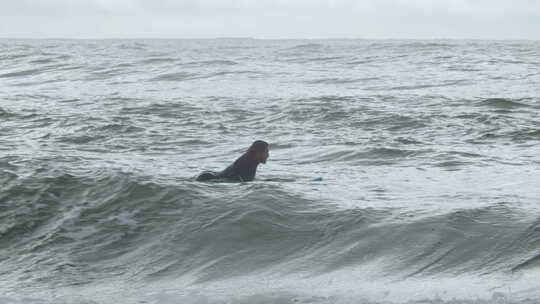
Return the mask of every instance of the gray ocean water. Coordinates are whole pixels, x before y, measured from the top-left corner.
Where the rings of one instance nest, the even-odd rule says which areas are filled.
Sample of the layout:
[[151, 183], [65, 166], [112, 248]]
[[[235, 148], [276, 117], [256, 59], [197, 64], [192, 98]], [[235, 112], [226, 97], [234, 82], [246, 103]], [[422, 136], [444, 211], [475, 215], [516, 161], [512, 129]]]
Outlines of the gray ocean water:
[[[5, 40], [0, 40], [0, 303], [244, 303], [540, 303], [540, 41], [454, 41], [286, 40], [223, 39], [209, 40]], [[258, 178], [278, 178], [279, 182], [225, 183], [194, 183], [194, 178], [200, 171], [225, 169], [257, 138], [271, 143], [269, 163], [259, 166]]]

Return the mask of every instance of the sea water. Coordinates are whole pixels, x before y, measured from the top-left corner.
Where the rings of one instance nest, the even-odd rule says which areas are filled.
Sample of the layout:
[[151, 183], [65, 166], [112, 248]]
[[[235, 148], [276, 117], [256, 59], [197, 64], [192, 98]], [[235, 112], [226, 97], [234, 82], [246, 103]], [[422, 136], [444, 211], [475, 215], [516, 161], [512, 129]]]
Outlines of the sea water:
[[[540, 303], [540, 41], [257, 40], [253, 39], [181, 40], [16, 40], [0, 39], [0, 303], [511, 303]], [[193, 180], [202, 170], [221, 170], [241, 155], [255, 139], [271, 143], [268, 164], [258, 166], [258, 178], [276, 180], [245, 183], [200, 183]]]

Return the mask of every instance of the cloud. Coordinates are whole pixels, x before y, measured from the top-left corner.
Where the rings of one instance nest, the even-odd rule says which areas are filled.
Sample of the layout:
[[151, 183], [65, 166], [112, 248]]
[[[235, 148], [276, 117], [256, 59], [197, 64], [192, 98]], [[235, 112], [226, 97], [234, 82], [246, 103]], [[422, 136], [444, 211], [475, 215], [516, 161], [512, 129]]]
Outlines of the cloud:
[[221, 12], [256, 13], [273, 12], [290, 12], [321, 13], [325, 11], [330, 12], [335, 10], [352, 13], [379, 13], [384, 14], [390, 12], [395, 14], [400, 12], [410, 14], [464, 14], [483, 15], [528, 14], [533, 13], [540, 16], [540, 1], [532, 0], [448, 0], [444, 1], [422, 0], [291, 0], [151, 0], [87, 0], [83, 1], [63, 0], [16, 0], [18, 1], [0, 1], [0, 14], [7, 16], [39, 16], [74, 14], [79, 15], [96, 15], [103, 14], [122, 15], [156, 13], [187, 15], [185, 14], [215, 14]]
[[505, 15], [509, 13], [520, 14], [534, 12], [540, 15], [540, 1], [522, 0], [509, 1], [465, 0], [450, 0], [444, 1], [422, 0], [303, 0], [288, 1], [280, 0], [187, 0], [180, 1], [166, 0], [159, 1], [143, 0], [135, 0], [139, 8], [156, 12], [164, 12], [176, 14], [214, 14], [224, 12], [248, 13], [255, 14], [259, 13], [276, 12], [300, 14], [323, 14], [327, 13], [331, 15], [336, 13], [359, 14], [409, 14], [413, 15], [424, 14], [451, 15], [474, 15], [478, 16], [489, 15]]
[[182, 38], [228, 36], [249, 36], [265, 38], [286, 38], [303, 37], [312, 38], [335, 37], [389, 38], [433, 38], [540, 39], [540, 34], [536, 29], [540, 28], [540, 0], [447, 0], [443, 1], [425, 0], [86, 0], [82, 1], [68, 0], [18, 0], [14, 1], [0, 1], [0, 36], [41, 37], [140, 37]]

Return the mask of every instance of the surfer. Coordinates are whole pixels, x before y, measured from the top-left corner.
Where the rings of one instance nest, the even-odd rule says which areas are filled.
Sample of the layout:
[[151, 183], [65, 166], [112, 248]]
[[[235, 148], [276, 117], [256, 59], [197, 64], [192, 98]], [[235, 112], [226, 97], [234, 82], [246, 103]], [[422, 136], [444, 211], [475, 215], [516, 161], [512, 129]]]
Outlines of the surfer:
[[224, 170], [220, 172], [216, 172], [206, 171], [202, 173], [197, 177], [196, 181], [207, 181], [217, 179], [222, 179], [232, 181], [238, 181], [242, 182], [253, 181], [256, 174], [257, 166], [262, 163], [265, 164], [269, 156], [269, 146], [267, 142], [259, 140], [256, 140], [248, 149], [248, 150], [233, 163]]

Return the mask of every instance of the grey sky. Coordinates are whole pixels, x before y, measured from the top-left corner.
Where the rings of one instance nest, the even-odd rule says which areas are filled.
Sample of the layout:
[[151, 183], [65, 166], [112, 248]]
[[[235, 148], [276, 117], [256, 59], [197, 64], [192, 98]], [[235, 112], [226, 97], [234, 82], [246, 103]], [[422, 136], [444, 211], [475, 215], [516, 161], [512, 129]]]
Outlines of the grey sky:
[[429, 38], [484, 39], [540, 39], [540, 0], [292, 0], [69, 0], [0, 0], [0, 37], [61, 38], [202, 38], [225, 37], [284, 38], [410, 38], [425, 39]]

